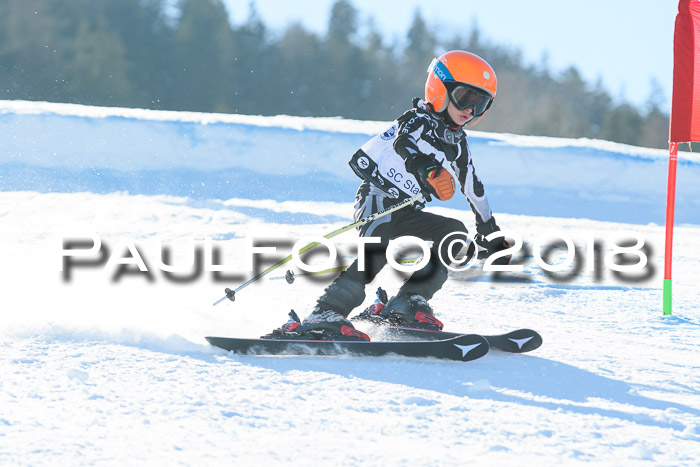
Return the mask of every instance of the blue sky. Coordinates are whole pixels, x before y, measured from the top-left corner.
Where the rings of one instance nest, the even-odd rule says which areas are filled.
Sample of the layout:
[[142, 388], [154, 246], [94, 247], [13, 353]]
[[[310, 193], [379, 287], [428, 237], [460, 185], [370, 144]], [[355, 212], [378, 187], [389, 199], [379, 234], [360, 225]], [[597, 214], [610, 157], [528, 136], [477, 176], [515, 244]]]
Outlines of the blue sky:
[[[387, 38], [403, 39], [417, 8], [429, 25], [436, 28], [438, 36], [448, 38], [460, 32], [467, 33], [476, 21], [485, 38], [495, 43], [515, 47], [521, 50], [526, 63], [539, 64], [546, 52], [550, 70], [558, 72], [572, 65], [577, 67], [584, 77], [593, 84], [599, 79], [612, 96], [642, 106], [650, 96], [652, 79], [661, 86], [663, 109], [669, 111], [672, 89], [673, 45], [673, 31], [678, 2], [674, 0], [533, 0], [529, 1], [517, 0], [442, 2], [414, 0], [391, 1], [379, 0], [351, 0], [364, 23], [371, 17]], [[325, 32], [333, 0], [255, 0], [256, 7], [265, 24], [274, 31], [281, 31], [290, 21], [300, 21], [307, 29], [320, 33]], [[247, 19], [250, 0], [224, 0], [236, 24]]]

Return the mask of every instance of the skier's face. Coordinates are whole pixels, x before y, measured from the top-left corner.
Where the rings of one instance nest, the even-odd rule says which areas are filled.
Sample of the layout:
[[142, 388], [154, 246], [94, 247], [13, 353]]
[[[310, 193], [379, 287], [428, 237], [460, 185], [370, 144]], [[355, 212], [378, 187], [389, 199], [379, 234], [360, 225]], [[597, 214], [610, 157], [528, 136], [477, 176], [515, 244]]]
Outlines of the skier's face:
[[448, 114], [454, 123], [455, 122], [458, 126], [462, 126], [474, 118], [472, 106], [464, 110], [460, 110], [450, 101], [448, 104], [447, 110]]

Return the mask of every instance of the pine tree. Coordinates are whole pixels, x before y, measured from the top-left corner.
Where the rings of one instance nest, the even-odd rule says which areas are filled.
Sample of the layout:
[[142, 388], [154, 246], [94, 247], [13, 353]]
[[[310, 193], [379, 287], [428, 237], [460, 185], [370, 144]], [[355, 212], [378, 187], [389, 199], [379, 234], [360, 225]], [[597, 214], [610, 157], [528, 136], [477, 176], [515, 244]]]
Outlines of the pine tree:
[[175, 46], [174, 95], [172, 100], [176, 108], [183, 110], [225, 112], [232, 110], [231, 99], [231, 84], [234, 78], [233, 72], [234, 56], [234, 34], [228, 18], [228, 13], [221, 0], [181, 0], [179, 7], [181, 14], [175, 31], [174, 42]]

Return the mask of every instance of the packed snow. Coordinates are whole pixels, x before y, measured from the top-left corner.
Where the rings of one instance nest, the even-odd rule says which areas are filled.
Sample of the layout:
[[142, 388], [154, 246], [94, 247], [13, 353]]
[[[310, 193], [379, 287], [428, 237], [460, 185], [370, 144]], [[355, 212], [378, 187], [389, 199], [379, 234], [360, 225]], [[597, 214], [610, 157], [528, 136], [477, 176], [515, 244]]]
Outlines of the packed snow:
[[[679, 156], [676, 228], [673, 247], [673, 316], [661, 316], [667, 152], [596, 141], [469, 132], [470, 147], [500, 227], [524, 242], [513, 258], [520, 271], [486, 273], [481, 262], [453, 274], [431, 302], [447, 330], [490, 334], [526, 327], [539, 331], [545, 343], [538, 350], [519, 355], [496, 352], [469, 363], [397, 357], [241, 356], [208, 346], [204, 336], [258, 337], [285, 322], [290, 308], [305, 316], [334, 274], [305, 275], [289, 262], [238, 293], [235, 301], [212, 306], [228, 286], [234, 288], [288, 254], [299, 239], [323, 235], [351, 222], [356, 179], [346, 162], [357, 147], [390, 122], [178, 113], [0, 100], [0, 253], [2, 260], [0, 418], [0, 463], [4, 465], [199, 465], [216, 461], [248, 465], [447, 465], [479, 463], [497, 465], [698, 465], [700, 454], [700, 288], [700, 158], [685, 152]], [[475, 221], [463, 198], [431, 203], [428, 210], [460, 218], [472, 230]], [[394, 293], [404, 277], [387, 266], [368, 288], [364, 306], [371, 304], [377, 286]], [[334, 238], [340, 267], [353, 261], [356, 234], [353, 230]], [[253, 245], [277, 248], [275, 252], [252, 254]], [[291, 286], [282, 278], [288, 268], [298, 273]], [[323, 250], [308, 261], [323, 262], [328, 254]], [[615, 272], [616, 264], [639, 270]]]

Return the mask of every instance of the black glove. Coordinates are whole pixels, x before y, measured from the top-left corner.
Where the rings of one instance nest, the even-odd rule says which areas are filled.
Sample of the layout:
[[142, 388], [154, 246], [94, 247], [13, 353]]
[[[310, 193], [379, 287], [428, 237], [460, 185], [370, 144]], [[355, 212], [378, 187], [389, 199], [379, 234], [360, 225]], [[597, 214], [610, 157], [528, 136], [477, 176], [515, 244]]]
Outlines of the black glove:
[[435, 196], [439, 199], [445, 201], [451, 198], [455, 191], [455, 182], [449, 172], [445, 170], [435, 158], [421, 153], [415, 153], [406, 158], [406, 168], [418, 181], [426, 201], [432, 201], [431, 195]]
[[431, 172], [435, 170], [442, 170], [442, 166], [432, 157], [421, 153], [415, 153], [406, 158], [405, 163], [406, 170], [410, 173], [415, 176], [427, 201], [432, 201], [431, 195], [436, 195], [433, 187], [427, 182]]
[[[494, 238], [490, 241], [486, 241], [486, 237], [492, 233], [500, 231], [500, 229], [496, 223], [493, 215], [488, 221], [476, 224], [477, 233], [474, 239], [479, 246], [485, 249], [485, 254], [479, 254], [480, 258], [488, 257], [497, 252], [510, 248], [511, 246], [506, 240], [504, 236], [499, 236]], [[500, 257], [493, 262], [494, 265], [508, 265], [512, 256], [509, 255]]]

